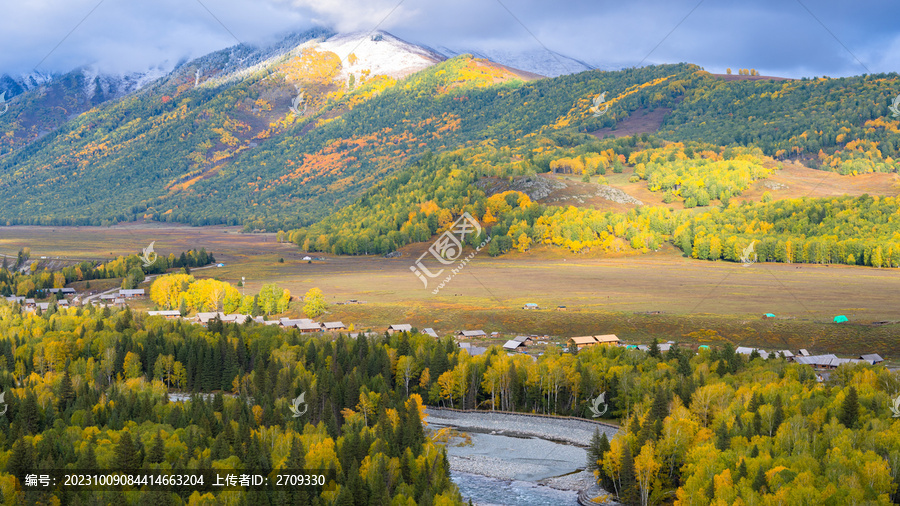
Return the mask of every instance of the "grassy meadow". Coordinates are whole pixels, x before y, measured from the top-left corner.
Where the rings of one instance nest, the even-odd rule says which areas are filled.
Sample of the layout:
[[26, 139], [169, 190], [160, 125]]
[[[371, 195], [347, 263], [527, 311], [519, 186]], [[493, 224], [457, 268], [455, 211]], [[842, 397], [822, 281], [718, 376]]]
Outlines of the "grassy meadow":
[[[482, 251], [436, 295], [432, 293], [436, 281], [427, 290], [408, 268], [428, 245], [415, 245], [404, 248], [401, 258], [325, 256], [325, 260], [303, 261], [304, 253], [291, 244], [277, 244], [273, 234], [243, 234], [235, 227], [191, 227], [131, 224], [107, 228], [6, 227], [0, 235], [0, 253], [14, 256], [21, 247], [30, 247], [33, 259], [41, 256], [84, 259], [138, 252], [155, 240], [154, 250], [161, 256], [203, 246], [226, 266], [196, 272], [198, 277], [213, 277], [236, 284], [244, 276], [246, 293], [256, 293], [264, 283], [278, 283], [298, 297], [314, 286], [322, 289], [331, 305], [323, 320], [339, 320], [358, 329], [381, 330], [391, 323], [410, 323], [419, 328], [432, 327], [442, 334], [462, 329], [477, 329], [504, 334], [546, 334], [556, 338], [587, 334], [614, 333], [624, 340], [646, 342], [653, 338], [698, 344], [729, 342], [772, 349], [796, 349], [852, 355], [874, 352], [900, 359], [900, 274], [894, 270], [832, 265], [742, 264], [691, 260], [670, 246], [652, 254], [612, 258], [573, 254], [545, 247], [492, 259]], [[115, 282], [96, 280], [90, 288], [113, 287]], [[847, 315], [849, 324], [830, 323], [836, 314]], [[294, 303], [288, 315], [301, 316], [302, 303]], [[351, 298], [367, 302], [359, 305], [336, 305]], [[528, 302], [538, 303], [540, 310], [521, 309]], [[761, 318], [770, 311], [776, 318]]]

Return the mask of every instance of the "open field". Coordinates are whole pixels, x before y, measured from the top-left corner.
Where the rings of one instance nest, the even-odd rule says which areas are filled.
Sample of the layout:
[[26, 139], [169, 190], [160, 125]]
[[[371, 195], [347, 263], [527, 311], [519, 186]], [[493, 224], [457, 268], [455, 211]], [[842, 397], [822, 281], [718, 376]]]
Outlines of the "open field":
[[[427, 290], [408, 268], [427, 245], [404, 247], [402, 258], [360, 257], [332, 257], [310, 263], [301, 260], [305, 254], [290, 244], [277, 244], [271, 234], [242, 234], [232, 227], [203, 228], [132, 225], [108, 228], [60, 228], [16, 227], [0, 229], [0, 253], [14, 254], [20, 247], [30, 246], [33, 256], [45, 255], [100, 256], [135, 252], [154, 239], [160, 255], [203, 246], [227, 266], [197, 272], [198, 276], [217, 278], [234, 283], [246, 276], [246, 292], [255, 293], [264, 283], [275, 282], [299, 296], [315, 285], [323, 290], [332, 305], [324, 320], [341, 320], [358, 328], [384, 329], [390, 323], [407, 323], [449, 332], [465, 328], [505, 333], [548, 334], [555, 337], [613, 332], [626, 340], [647, 341], [655, 337], [695, 343], [727, 341], [770, 348], [806, 348], [852, 355], [870, 351], [900, 358], [900, 323], [873, 325], [873, 321], [900, 321], [900, 271], [847, 266], [756, 264], [746, 267], [736, 263], [698, 261], [685, 258], [671, 246], [655, 254], [614, 258], [595, 258], [542, 247], [525, 254], [513, 253], [498, 259], [481, 253], [436, 295], [432, 294], [436, 282]], [[847, 315], [851, 324], [832, 324], [831, 319], [838, 314]], [[349, 298], [368, 302], [360, 305], [334, 305]], [[547, 309], [532, 311], [520, 309], [528, 301]], [[296, 304], [288, 313], [299, 316], [301, 304]], [[765, 312], [776, 313], [776, 319], [761, 319]], [[567, 305], [567, 311], [555, 311], [558, 305]]]
[[[21, 226], [0, 228], [0, 253], [14, 257], [21, 248], [30, 246], [32, 260], [44, 256], [65, 258], [75, 260], [107, 260], [117, 256], [139, 253], [155, 240], [154, 249], [160, 256], [203, 247], [215, 252], [218, 261], [236, 261], [258, 253], [272, 253], [276, 251], [275, 234], [240, 234], [240, 227], [196, 227], [155, 223], [129, 223], [110, 227], [53, 227]], [[297, 250], [289, 245], [282, 245], [285, 252]]]

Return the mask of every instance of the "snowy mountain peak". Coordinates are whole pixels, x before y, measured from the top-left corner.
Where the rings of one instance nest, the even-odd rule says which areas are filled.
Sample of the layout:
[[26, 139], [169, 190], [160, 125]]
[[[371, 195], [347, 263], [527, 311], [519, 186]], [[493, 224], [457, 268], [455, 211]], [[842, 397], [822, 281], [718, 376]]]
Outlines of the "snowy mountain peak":
[[342, 62], [342, 73], [344, 78], [353, 73], [369, 70], [372, 75], [385, 75], [396, 78], [401, 78], [429, 67], [446, 59], [444, 56], [417, 45], [409, 43], [386, 32], [377, 31], [373, 32], [355, 32], [335, 35], [318, 44], [319, 50], [330, 51], [338, 55]]

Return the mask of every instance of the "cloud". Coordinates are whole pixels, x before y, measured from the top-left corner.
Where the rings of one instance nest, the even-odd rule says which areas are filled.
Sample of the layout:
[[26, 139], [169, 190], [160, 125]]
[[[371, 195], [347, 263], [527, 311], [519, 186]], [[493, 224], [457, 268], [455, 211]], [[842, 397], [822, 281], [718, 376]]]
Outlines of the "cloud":
[[6, 5], [0, 39], [0, 73], [22, 74], [36, 68], [46, 71], [66, 71], [84, 64], [96, 64], [108, 71], [136, 70], [198, 56], [238, 43], [270, 41], [286, 33], [322, 24], [340, 31], [383, 29], [412, 42], [458, 50], [553, 51], [605, 68], [658, 63], [694, 62], [715, 73], [727, 68], [755, 68], [764, 74], [794, 77], [818, 75], [836, 76], [896, 70], [900, 38], [889, 13], [895, 10], [894, 0], [793, 2], [778, 0], [704, 0], [648, 0], [616, 3], [579, 0], [551, 3], [544, 0], [460, 0], [451, 2], [422, 0], [206, 0], [160, 0], [153, 2], [124, 2], [89, 0], [47, 0]]
[[208, 10], [198, 1], [158, 0], [151, 2], [124, 2], [88, 0], [68, 0], [70, 1], [24, 2], [6, 6], [0, 40], [0, 73], [19, 74], [38, 70], [46, 72], [67, 71], [83, 65], [94, 64], [105, 71], [141, 70], [150, 66], [195, 57], [242, 42], [256, 42], [269, 39], [277, 34], [313, 26], [307, 15], [289, 7], [272, 2], [255, 2], [248, 0], [205, 1]]
[[415, 18], [418, 9], [409, 6], [414, 1], [382, 0], [294, 0], [288, 3], [300, 12], [309, 13], [312, 20], [317, 24], [330, 27], [340, 32], [370, 31], [376, 29], [388, 30], [402, 26]]

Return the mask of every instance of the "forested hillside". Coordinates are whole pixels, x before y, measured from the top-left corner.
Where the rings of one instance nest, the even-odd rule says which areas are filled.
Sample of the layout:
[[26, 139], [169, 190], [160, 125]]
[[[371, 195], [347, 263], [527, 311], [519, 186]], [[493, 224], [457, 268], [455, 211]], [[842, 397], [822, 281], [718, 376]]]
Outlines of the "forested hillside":
[[[32, 132], [29, 145], [20, 143], [18, 116], [9, 116], [6, 153], [0, 158], [0, 224], [104, 224], [143, 219], [184, 223], [243, 225], [246, 230], [279, 230], [304, 249], [354, 254], [387, 253], [412, 242], [425, 241], [464, 212], [471, 212], [498, 241], [491, 243], [491, 255], [544, 243], [573, 250], [648, 251], [674, 239], [675, 227], [695, 219], [678, 208], [727, 208], [756, 182], [792, 162], [851, 176], [874, 172], [897, 172], [900, 123], [889, 107], [900, 89], [896, 74], [834, 79], [724, 81], [690, 64], [653, 66], [612, 72], [594, 71], [526, 82], [506, 68], [464, 54], [402, 78], [374, 74], [353, 54], [344, 59], [310, 39], [324, 34], [312, 32], [286, 41], [283, 50], [251, 53], [246, 47], [220, 52], [190, 63], [164, 79], [122, 99], [103, 102], [43, 135]], [[617, 212], [539, 205], [524, 195], [484, 193], [482, 178], [532, 177], [552, 170], [604, 185], [607, 174], [626, 172], [669, 206]], [[615, 133], [620, 121], [659, 108], [668, 112], [660, 131], [600, 141], [591, 132]], [[677, 244], [697, 258], [731, 258], [734, 254], [709, 252], [693, 232], [689, 249], [681, 233]], [[829, 260], [878, 265], [847, 249]], [[801, 261], [810, 255], [764, 254], [768, 260]], [[32, 115], [43, 109], [37, 101], [26, 108]]]
[[[589, 453], [598, 480], [624, 504], [641, 504], [641, 497], [686, 504], [782, 502], [792, 504], [813, 496], [819, 502], [896, 504], [900, 459], [899, 419], [891, 417], [891, 398], [900, 392], [900, 377], [882, 366], [843, 365], [821, 384], [810, 366], [736, 354], [730, 345], [695, 353], [674, 345], [667, 353], [600, 347], [574, 353], [551, 345], [537, 360], [524, 354], [508, 355], [497, 346], [474, 358], [450, 340], [403, 332], [376, 338], [320, 338], [253, 323], [241, 325], [211, 322], [209, 328], [133, 313], [128, 309], [59, 309], [39, 315], [19, 313], [18, 307], [0, 301], [0, 384], [9, 411], [0, 420], [0, 491], [6, 503], [49, 503], [48, 493], [14, 491], [15, 480], [30, 469], [180, 470], [221, 468], [268, 473], [280, 469], [331, 470], [326, 489], [242, 492], [247, 503], [310, 504], [461, 504], [459, 493], [450, 481], [446, 456], [423, 426], [423, 402], [458, 407], [588, 416], [592, 399], [604, 392], [609, 408], [605, 416], [620, 419], [623, 428], [613, 440], [597, 438]], [[86, 503], [91, 493], [116, 504], [208, 504], [214, 496], [183, 490], [146, 492], [66, 492], [59, 496], [64, 503]], [[166, 398], [172, 391], [200, 393], [181, 403]], [[302, 393], [303, 416], [293, 417], [290, 403]], [[236, 492], [219, 492], [219, 501], [237, 500]]]
[[894, 98], [900, 94], [900, 82], [896, 73], [833, 79], [828, 78], [776, 81], [735, 81], [707, 80], [702, 87], [686, 90], [683, 101], [665, 121], [660, 134], [669, 139], [702, 141], [722, 145], [757, 146], [769, 155], [781, 158], [796, 157], [814, 167], [837, 171], [846, 174], [878, 171], [895, 172], [900, 168], [900, 132], [897, 128], [899, 118], [889, 110]]
[[[204, 327], [142, 316], [129, 310], [72, 309], [24, 315], [5, 303], [0, 303], [0, 385], [9, 411], [0, 420], [0, 489], [4, 504], [53, 504], [53, 494], [64, 504], [86, 504], [96, 500], [111, 504], [210, 504], [216, 501], [251, 504], [463, 504], [451, 480], [444, 450], [424, 435], [422, 399], [408, 394], [394, 373], [393, 357], [410, 353], [408, 337], [370, 340], [312, 338], [262, 325], [237, 326], [233, 324]], [[179, 490], [136, 491], [16, 492], [15, 482], [36, 469], [123, 470], [187, 470], [216, 468], [267, 474], [274, 470], [316, 470], [331, 473], [326, 487], [290, 490], [223, 492], [199, 494], [189, 487]], [[168, 400], [167, 391], [203, 393], [181, 403]], [[289, 407], [301, 393], [303, 416], [294, 418]], [[439, 346], [441, 361], [447, 362], [446, 350]]]
[[[427, 153], [418, 163], [365, 193], [361, 199], [319, 222], [283, 235], [306, 250], [348, 254], [386, 253], [410, 243], [424, 241], [443, 230], [465, 211], [477, 218], [494, 240], [489, 251], [493, 256], [514, 249], [523, 251], [540, 244], [561, 246], [573, 251], [651, 251], [669, 240], [693, 258], [738, 261], [752, 242], [759, 261], [859, 264], [878, 267], [897, 265], [896, 231], [891, 226], [900, 212], [895, 198], [834, 198], [774, 201], [770, 192], [763, 192], [761, 205], [738, 198], [757, 181], [774, 175], [790, 155], [777, 148], [769, 155], [755, 143], [713, 138], [718, 143], [666, 140], [666, 131], [657, 136], [643, 135], [600, 140], [582, 133], [593, 122], [609, 120], [592, 116], [587, 103], [577, 105], [553, 124], [507, 144], [487, 143], [438, 154]], [[639, 206], [627, 212], [604, 212], [583, 208], [540, 205], [516, 190], [493, 196], [482, 189], [481, 178], [534, 177], [537, 173], [554, 171], [579, 177], [585, 182], [605, 183], [605, 176], [629, 170], [631, 182], [645, 181], [647, 191], [662, 193], [663, 204], [678, 204], [685, 209], [698, 208], [696, 212], [680, 211], [671, 206]], [[822, 144], [804, 144], [793, 151], [795, 159], [851, 176], [874, 171], [896, 172], [895, 160], [877, 147], [890, 151], [900, 120], [887, 118], [863, 119], [866, 129], [853, 131], [844, 127], [834, 140], [843, 145], [828, 152]], [[695, 72], [689, 81], [716, 90], [722, 86], [703, 72]], [[872, 85], [884, 96], [897, 79], [877, 79]], [[715, 129], [702, 120], [692, 132], [702, 139]], [[809, 86], [781, 84], [789, 96]], [[807, 160], [803, 153], [814, 148], [819, 151], [814, 160]], [[855, 84], [863, 88], [872, 80], [859, 79]], [[469, 237], [474, 246], [484, 239]], [[617, 114], [613, 105], [608, 114]]]
[[[468, 144], [508, 144], [541, 130], [554, 131], [571, 123], [573, 116], [585, 117], [589, 129], [612, 125], [616, 116], [646, 104], [672, 105], [676, 93], [664, 87], [679, 76], [688, 77], [697, 69], [688, 65], [655, 67], [612, 73], [592, 72], [526, 83], [501, 67], [465, 55], [437, 65], [399, 82], [386, 76], [368, 76], [360, 62], [359, 77], [345, 83], [332, 80], [346, 64], [333, 53], [319, 51], [312, 45], [237, 79], [196, 84], [188, 74], [87, 112], [35, 142], [0, 159], [0, 196], [6, 204], [0, 214], [5, 223], [64, 224], [99, 224], [142, 218], [198, 224], [229, 223], [269, 229], [309, 223], [352, 201], [364, 190], [411, 162], [427, 150], [440, 151]], [[600, 89], [624, 96], [608, 115], [596, 119], [572, 105], [587, 101]], [[302, 109], [290, 110], [298, 89], [303, 91]]]

